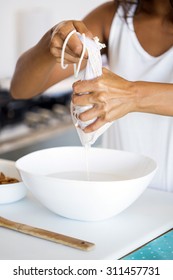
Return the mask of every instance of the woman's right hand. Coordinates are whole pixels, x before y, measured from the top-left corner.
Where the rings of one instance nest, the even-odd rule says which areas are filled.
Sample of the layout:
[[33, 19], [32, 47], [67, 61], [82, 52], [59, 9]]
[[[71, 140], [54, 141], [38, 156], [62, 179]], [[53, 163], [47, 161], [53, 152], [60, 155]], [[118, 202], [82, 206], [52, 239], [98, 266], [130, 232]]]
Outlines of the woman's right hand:
[[[61, 22], [52, 28], [52, 34], [50, 44], [50, 52], [55, 58], [58, 63], [61, 63], [62, 46], [63, 46], [64, 41], [70, 32], [74, 30], [82, 34], [84, 33], [87, 37], [93, 38], [92, 34], [90, 32], [82, 21], [76, 21], [68, 20], [70, 21], [65, 21]], [[64, 60], [64, 64], [71, 64], [78, 63], [79, 60], [82, 52], [83, 46], [83, 45], [78, 37], [76, 33], [74, 33], [70, 38], [68, 41], [65, 51]], [[87, 53], [86, 51], [84, 58], [85, 59], [87, 59]]]

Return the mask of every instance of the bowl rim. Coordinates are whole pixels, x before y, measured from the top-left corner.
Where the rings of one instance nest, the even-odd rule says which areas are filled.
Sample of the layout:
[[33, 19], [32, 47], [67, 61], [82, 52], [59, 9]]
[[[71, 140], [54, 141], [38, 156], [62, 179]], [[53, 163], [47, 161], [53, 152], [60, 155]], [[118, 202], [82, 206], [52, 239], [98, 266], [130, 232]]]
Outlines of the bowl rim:
[[[61, 182], [67, 182], [71, 181], [71, 182], [87, 184], [90, 182], [97, 184], [103, 183], [103, 181], [99, 181], [89, 180], [91, 181], [82, 180], [70, 179], [54, 177], [48, 176], [51, 174], [41, 174], [33, 172], [32, 173], [28, 171], [20, 166], [20, 162], [29, 156], [33, 154], [42, 153], [55, 150], [62, 149], [68, 150], [73, 149], [78, 149], [80, 150], [84, 148], [83, 146], [58, 146], [60, 147], [55, 147], [47, 148], [35, 151], [32, 152], [25, 155], [18, 159], [15, 163], [15, 165], [19, 172], [24, 172], [27, 174], [32, 176], [33, 175], [39, 177], [52, 179], [56, 180], [56, 179]], [[135, 178], [126, 179], [120, 180], [113, 180], [107, 181], [109, 180], [104, 181], [104, 183], [110, 183], [108, 184], [115, 183], [120, 183], [126, 181], [135, 181], [146, 177], [151, 174], [156, 172], [158, 168], [157, 162], [152, 158], [148, 156], [142, 154], [138, 154], [138, 153], [121, 150], [104, 148], [98, 147], [92, 147], [92, 149], [97, 150], [106, 150], [110, 152], [124, 153], [125, 154], [140, 156], [140, 157], [148, 159], [153, 164], [152, 171], [143, 176], [139, 176]]]
[[22, 181], [20, 181], [18, 182], [6, 184], [0, 184], [0, 190], [4, 188], [6, 189], [9, 188], [7, 189], [19, 187], [24, 185], [24, 182]]

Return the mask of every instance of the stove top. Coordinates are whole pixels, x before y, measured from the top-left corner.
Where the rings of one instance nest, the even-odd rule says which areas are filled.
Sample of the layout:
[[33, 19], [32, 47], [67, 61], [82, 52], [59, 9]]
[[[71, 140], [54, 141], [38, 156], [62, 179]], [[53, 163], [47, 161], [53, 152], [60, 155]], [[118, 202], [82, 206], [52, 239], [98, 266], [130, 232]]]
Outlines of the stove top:
[[29, 126], [36, 126], [41, 125], [45, 123], [51, 122], [51, 119], [56, 118], [60, 118], [66, 114], [68, 110], [71, 96], [70, 94], [66, 94], [58, 96], [55, 96], [41, 95], [28, 100], [16, 100], [12, 99], [8, 90], [0, 90], [0, 130], [5, 127], [10, 125], [14, 125], [24, 123]]

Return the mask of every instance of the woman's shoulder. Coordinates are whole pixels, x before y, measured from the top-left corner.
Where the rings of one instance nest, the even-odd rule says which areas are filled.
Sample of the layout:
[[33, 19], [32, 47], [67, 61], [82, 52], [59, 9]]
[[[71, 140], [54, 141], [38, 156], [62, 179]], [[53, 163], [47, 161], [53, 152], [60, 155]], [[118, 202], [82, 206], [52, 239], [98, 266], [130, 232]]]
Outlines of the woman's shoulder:
[[112, 22], [112, 21], [117, 10], [117, 6], [114, 1], [109, 1], [99, 6], [87, 15], [84, 19], [84, 21], [88, 28], [93, 34], [94, 35], [99, 37], [102, 42], [104, 41], [106, 43], [107, 39], [108, 40], [110, 29]]

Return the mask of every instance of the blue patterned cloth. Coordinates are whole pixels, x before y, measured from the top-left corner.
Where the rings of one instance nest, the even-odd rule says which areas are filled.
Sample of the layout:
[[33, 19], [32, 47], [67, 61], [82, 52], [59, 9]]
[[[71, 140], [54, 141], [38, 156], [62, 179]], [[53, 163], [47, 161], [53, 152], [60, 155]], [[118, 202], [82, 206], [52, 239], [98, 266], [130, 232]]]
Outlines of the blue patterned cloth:
[[173, 228], [172, 230], [159, 237], [145, 245], [139, 249], [121, 259], [124, 260], [173, 260]]

